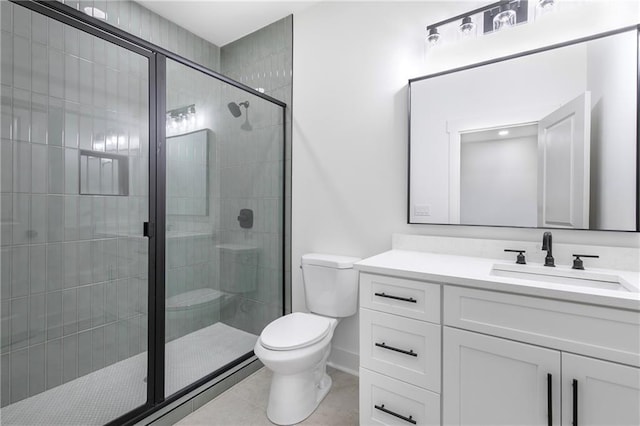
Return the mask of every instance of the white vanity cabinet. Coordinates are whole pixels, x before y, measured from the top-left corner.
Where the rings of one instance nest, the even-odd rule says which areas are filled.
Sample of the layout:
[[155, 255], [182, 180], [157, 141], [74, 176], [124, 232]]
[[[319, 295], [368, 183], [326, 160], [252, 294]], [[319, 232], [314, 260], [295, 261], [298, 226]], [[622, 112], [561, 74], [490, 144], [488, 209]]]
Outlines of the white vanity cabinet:
[[441, 351], [441, 285], [387, 276], [360, 273], [360, 425], [440, 425]]
[[640, 369], [615, 363], [577, 355], [448, 327], [444, 327], [443, 384], [443, 425], [567, 425], [636, 426], [640, 424]]
[[397, 276], [390, 276], [373, 270], [360, 269], [360, 424], [411, 425], [479, 425], [640, 426], [640, 309], [604, 303], [576, 303], [569, 297], [558, 298], [523, 292], [488, 289], [441, 275], [423, 281], [416, 278], [417, 273], [397, 271]]
[[640, 372], [639, 363], [640, 335], [638, 312], [627, 311], [524, 296], [444, 285], [443, 376], [443, 425], [511, 425], [516, 424], [539, 425], [640, 425]]

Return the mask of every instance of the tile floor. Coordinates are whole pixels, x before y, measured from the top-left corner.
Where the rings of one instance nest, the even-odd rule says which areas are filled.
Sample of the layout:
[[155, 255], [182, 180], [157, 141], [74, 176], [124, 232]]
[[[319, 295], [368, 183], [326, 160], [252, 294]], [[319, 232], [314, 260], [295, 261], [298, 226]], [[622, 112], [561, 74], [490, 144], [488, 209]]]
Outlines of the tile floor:
[[[221, 426], [268, 426], [273, 424], [266, 418], [266, 410], [271, 374], [265, 367], [258, 371], [191, 414], [175, 424], [186, 426], [196, 425]], [[300, 424], [308, 426], [333, 425], [345, 426], [358, 425], [358, 378], [347, 373], [328, 367], [328, 374], [332, 377], [333, 383], [331, 390], [314, 413]]]
[[[114, 418], [144, 403], [146, 396], [146, 374], [147, 352], [139, 354], [48, 390], [4, 407], [0, 411], [0, 424], [5, 426], [16, 425], [66, 425], [102, 425]], [[169, 395], [248, 352], [254, 347], [257, 336], [245, 332], [222, 323], [217, 323], [185, 335], [166, 344], [166, 393]]]

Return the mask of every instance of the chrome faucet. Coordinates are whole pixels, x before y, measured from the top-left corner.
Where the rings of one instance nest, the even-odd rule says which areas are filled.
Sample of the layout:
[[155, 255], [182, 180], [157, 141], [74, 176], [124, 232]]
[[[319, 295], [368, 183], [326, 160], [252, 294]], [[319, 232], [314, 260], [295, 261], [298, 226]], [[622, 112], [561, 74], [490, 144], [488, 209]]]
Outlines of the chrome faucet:
[[543, 236], [542, 245], [542, 250], [546, 250], [547, 254], [545, 260], [544, 266], [555, 267], [554, 260], [552, 253], [552, 236], [551, 232], [544, 232]]

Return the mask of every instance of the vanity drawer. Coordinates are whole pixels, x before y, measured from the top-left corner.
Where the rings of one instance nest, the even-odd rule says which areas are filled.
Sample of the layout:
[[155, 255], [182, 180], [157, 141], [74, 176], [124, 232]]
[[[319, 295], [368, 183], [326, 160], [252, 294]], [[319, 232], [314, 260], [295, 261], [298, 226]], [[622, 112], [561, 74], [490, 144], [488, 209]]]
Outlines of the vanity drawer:
[[440, 324], [440, 285], [405, 279], [364, 273], [360, 273], [360, 281], [361, 307], [385, 312]]
[[440, 392], [441, 326], [429, 323], [362, 308], [360, 312], [360, 354], [361, 366], [436, 392]]
[[359, 388], [359, 407], [360, 425], [440, 425], [440, 395], [371, 371], [360, 367]]
[[488, 291], [452, 286], [444, 286], [444, 324], [464, 329], [526, 342], [557, 349], [636, 366], [640, 366], [640, 316], [638, 312], [534, 297]]

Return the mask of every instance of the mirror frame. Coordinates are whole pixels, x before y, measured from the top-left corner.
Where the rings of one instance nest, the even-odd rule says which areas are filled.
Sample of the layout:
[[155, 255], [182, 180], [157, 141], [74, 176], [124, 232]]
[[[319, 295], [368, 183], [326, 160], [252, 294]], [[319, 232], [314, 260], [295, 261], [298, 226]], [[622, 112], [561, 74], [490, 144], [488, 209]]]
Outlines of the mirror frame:
[[[407, 203], [407, 224], [414, 225], [440, 225], [508, 228], [541, 229], [584, 231], [629, 232], [640, 232], [640, 112], [640, 24], [629, 26], [610, 31], [547, 46], [472, 64], [414, 78], [408, 80], [408, 136]], [[635, 230], [595, 229], [556, 228], [534, 227], [502, 225], [492, 225], [437, 223], [411, 222], [411, 85], [423, 80], [467, 70], [501, 62], [543, 52], [589, 41], [635, 30], [638, 42], [637, 44], [636, 89], [636, 173], [636, 194]]]

